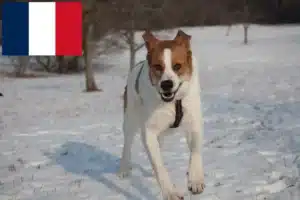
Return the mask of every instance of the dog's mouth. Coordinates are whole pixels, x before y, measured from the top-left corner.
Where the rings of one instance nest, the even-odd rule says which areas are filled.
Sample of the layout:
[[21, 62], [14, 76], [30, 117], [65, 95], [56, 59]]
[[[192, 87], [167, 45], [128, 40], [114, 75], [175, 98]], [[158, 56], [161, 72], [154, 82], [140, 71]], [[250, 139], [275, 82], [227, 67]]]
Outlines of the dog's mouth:
[[182, 82], [181, 82], [176, 90], [172, 92], [171, 91], [165, 92], [160, 93], [161, 99], [165, 102], [170, 102], [174, 100], [176, 94], [180, 88], [182, 84]]
[[161, 99], [165, 102], [170, 102], [174, 99], [175, 95], [175, 93], [173, 92], [163, 92], [165, 93], [160, 93], [161, 97]]

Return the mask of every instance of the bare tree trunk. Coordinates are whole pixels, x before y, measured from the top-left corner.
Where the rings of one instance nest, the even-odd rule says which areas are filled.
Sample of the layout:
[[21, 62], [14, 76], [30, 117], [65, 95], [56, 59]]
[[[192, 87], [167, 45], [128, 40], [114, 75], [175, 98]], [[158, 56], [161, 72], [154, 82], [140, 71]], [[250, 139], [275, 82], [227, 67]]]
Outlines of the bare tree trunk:
[[227, 27], [226, 36], [230, 36], [229, 35], [231, 28], [232, 25], [230, 23]]
[[15, 66], [15, 73], [17, 77], [21, 77], [24, 76], [29, 63], [29, 57], [27, 56], [19, 56], [16, 58], [16, 62], [17, 62]]
[[248, 23], [244, 23], [243, 25], [244, 33], [244, 44], [247, 45], [248, 43], [248, 34], [249, 24]]
[[73, 57], [69, 60], [68, 65], [69, 67], [67, 68], [73, 72], [80, 72], [80, 58], [79, 56], [75, 56]]
[[91, 26], [87, 27], [86, 27], [84, 40], [83, 41], [84, 58], [85, 66], [85, 74], [86, 90], [87, 92], [98, 91], [99, 91], [98, 86], [97, 88], [96, 82], [94, 77], [94, 73], [91, 61], [91, 57], [90, 54], [92, 53], [91, 49], [92, 50], [89, 44], [91, 37]]
[[66, 60], [64, 56], [57, 56], [57, 61], [58, 69], [59, 73], [67, 73], [68, 71], [68, 65]]
[[91, 61], [89, 57], [88, 53], [86, 53], [84, 54], [85, 68], [85, 74], [86, 90], [87, 92], [98, 91], [98, 86], [97, 88], [96, 82], [94, 76], [94, 72], [92, 66]]
[[136, 53], [135, 46], [135, 42], [134, 31], [132, 30], [130, 30], [128, 34], [129, 34], [128, 39], [129, 46], [130, 52], [130, 70], [132, 70], [132, 69], [135, 65]]
[[134, 29], [129, 29], [124, 33], [125, 39], [129, 47], [130, 55], [130, 59], [129, 63], [130, 67], [130, 71], [134, 68], [136, 61], [136, 54], [144, 45], [144, 43], [140, 44], [136, 44], [135, 39], [135, 33]]
[[250, 12], [248, 2], [247, 0], [244, 0], [244, 5], [243, 16], [244, 24], [243, 22], [244, 38], [244, 44], [247, 45], [248, 43], [248, 31], [250, 24]]

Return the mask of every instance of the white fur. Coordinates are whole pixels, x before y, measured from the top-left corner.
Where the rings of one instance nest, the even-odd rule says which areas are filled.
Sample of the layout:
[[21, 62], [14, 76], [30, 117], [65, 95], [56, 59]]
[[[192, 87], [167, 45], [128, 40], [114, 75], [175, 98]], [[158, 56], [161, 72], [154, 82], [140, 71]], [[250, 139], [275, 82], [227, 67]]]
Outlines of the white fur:
[[[164, 200], [179, 200], [183, 195], [179, 193], [173, 184], [165, 167], [162, 158], [160, 150], [159, 137], [170, 130], [169, 127], [174, 121], [175, 117], [175, 109], [174, 102], [167, 103], [162, 101], [158, 92], [158, 87], [152, 85], [149, 76], [149, 67], [146, 60], [137, 66], [129, 73], [127, 83], [127, 107], [124, 116], [123, 126], [124, 136], [124, 143], [121, 161], [120, 162], [119, 176], [124, 177], [129, 174], [131, 167], [131, 149], [135, 134], [141, 129], [141, 137], [156, 177], [158, 183], [161, 189]], [[180, 126], [185, 130], [188, 146], [190, 150], [190, 155], [188, 181], [188, 186], [193, 193], [199, 193], [203, 191], [204, 187], [204, 178], [201, 149], [202, 145], [203, 125], [200, 98], [200, 87], [198, 77], [198, 70], [195, 58], [192, 58], [193, 66], [193, 72], [190, 81], [181, 80], [172, 70], [171, 61], [171, 53], [170, 49], [165, 49], [164, 54], [164, 60], [166, 69], [161, 79], [171, 78], [175, 84], [174, 89], [182, 81], [183, 83], [175, 97], [177, 99], [182, 98], [182, 102], [184, 115]], [[141, 66], [143, 67], [139, 80], [139, 95], [135, 89], [135, 82]]]
[[163, 74], [159, 82], [158, 86], [159, 88], [157, 89], [161, 92], [163, 92], [159, 86], [161, 82], [162, 81], [167, 80], [169, 79], [173, 81], [174, 85], [172, 91], [175, 91], [179, 85], [180, 84], [180, 80], [176, 73], [173, 71], [172, 66], [172, 53], [171, 49], [167, 48], [165, 48], [163, 52], [163, 60], [165, 65], [165, 69]]

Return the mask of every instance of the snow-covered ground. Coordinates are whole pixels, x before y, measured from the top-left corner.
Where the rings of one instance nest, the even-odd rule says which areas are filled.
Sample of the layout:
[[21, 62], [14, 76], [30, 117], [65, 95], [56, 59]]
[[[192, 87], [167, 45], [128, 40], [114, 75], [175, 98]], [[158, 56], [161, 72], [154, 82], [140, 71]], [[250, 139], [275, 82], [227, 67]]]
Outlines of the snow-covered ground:
[[[230, 36], [225, 36], [226, 27], [185, 28], [182, 29], [192, 35], [192, 44], [194, 55], [198, 58], [202, 92], [203, 110], [205, 125], [203, 152], [206, 184], [205, 193], [191, 198], [205, 200], [258, 200], [263, 199], [300, 200], [300, 30], [300, 26], [251, 26], [249, 32], [250, 45], [242, 45], [242, 27], [233, 27]], [[123, 142], [123, 135], [121, 130], [122, 116], [122, 103], [121, 99], [128, 68], [128, 51], [122, 54], [110, 55], [94, 62], [104, 62], [114, 67], [96, 75], [98, 84], [104, 91], [96, 93], [84, 93], [84, 77], [80, 75], [30, 79], [16, 79], [0, 78], [0, 91], [4, 93], [4, 97], [0, 97], [0, 200], [20, 199], [25, 200], [137, 200], [144, 199], [151, 200], [160, 199], [159, 189], [152, 175], [151, 168], [139, 139], [134, 143], [133, 156], [134, 168], [131, 178], [120, 180], [115, 174], [119, 160]], [[165, 163], [175, 184], [187, 192], [186, 173], [189, 154], [182, 133], [178, 132], [175, 136], [167, 136], [163, 150]], [[145, 50], [139, 52], [138, 59], [144, 58]], [[170, 33], [170, 38], [174, 37], [176, 30]], [[188, 192], [185, 199], [190, 199]]]

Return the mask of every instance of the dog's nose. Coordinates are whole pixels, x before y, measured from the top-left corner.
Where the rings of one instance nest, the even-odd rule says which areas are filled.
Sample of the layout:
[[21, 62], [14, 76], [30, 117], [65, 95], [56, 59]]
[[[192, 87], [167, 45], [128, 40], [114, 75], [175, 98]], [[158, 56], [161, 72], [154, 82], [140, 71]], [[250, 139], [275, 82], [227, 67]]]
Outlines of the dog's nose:
[[170, 91], [173, 87], [173, 81], [171, 80], [165, 80], [161, 82], [160, 86], [162, 89], [162, 90], [166, 91]]

